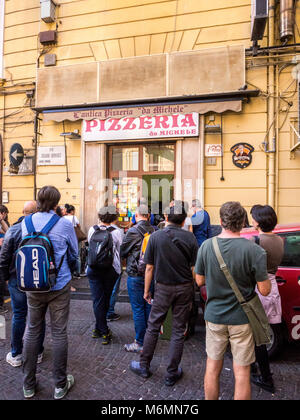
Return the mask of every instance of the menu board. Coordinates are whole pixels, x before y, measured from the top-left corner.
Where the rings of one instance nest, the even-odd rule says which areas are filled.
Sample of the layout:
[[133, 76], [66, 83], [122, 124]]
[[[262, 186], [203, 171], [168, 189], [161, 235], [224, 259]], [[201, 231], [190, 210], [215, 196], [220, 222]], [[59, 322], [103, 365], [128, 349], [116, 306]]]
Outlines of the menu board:
[[129, 222], [137, 207], [138, 199], [138, 178], [134, 177], [125, 177], [123, 178], [117, 178], [113, 179], [113, 203], [116, 207], [119, 214], [119, 222]]

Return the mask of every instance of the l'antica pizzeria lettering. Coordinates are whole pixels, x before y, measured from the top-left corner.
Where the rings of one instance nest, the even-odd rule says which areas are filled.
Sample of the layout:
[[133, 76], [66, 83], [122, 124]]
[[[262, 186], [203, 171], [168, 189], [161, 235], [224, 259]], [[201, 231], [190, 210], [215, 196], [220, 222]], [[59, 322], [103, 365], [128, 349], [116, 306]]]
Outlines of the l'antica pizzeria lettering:
[[175, 114], [168, 116], [164, 115], [154, 116], [142, 116], [137, 118], [131, 117], [125, 117], [121, 119], [111, 118], [104, 120], [97, 120], [83, 121], [83, 128], [82, 132], [85, 140], [88, 141], [100, 139], [117, 139], [130, 137], [131, 138], [167, 137], [184, 136], [198, 136], [199, 116], [197, 113], [190, 113], [188, 114]]

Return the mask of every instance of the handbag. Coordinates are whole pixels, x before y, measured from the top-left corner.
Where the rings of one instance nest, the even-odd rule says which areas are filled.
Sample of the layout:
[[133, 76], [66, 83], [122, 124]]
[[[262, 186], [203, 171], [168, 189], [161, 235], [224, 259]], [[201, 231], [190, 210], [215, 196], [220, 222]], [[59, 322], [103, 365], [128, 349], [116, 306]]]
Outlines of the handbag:
[[261, 302], [257, 294], [252, 298], [250, 300], [246, 301], [240, 291], [227, 266], [224, 261], [217, 241], [217, 237], [214, 237], [212, 241], [214, 250], [220, 266], [220, 268], [223, 272], [230, 286], [234, 292], [238, 301], [245, 313], [248, 318], [250, 325], [252, 329], [254, 339], [256, 346], [259, 346], [269, 344], [271, 341], [271, 332], [269, 322]]
[[74, 216], [73, 218], [73, 224], [75, 232], [78, 242], [82, 242], [82, 241], [86, 240], [87, 237], [86, 237], [85, 233], [81, 230], [80, 226], [76, 225], [75, 227], [74, 222]]

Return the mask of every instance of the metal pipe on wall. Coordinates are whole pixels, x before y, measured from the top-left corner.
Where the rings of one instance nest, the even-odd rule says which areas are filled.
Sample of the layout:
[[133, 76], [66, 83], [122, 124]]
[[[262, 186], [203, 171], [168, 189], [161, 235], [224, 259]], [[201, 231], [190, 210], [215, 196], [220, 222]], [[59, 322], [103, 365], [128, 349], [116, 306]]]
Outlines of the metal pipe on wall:
[[293, 38], [294, 37], [295, 15], [295, 0], [280, 0], [280, 40], [285, 43], [289, 41], [289, 39]]
[[[268, 146], [269, 150], [274, 150], [274, 146], [277, 147], [276, 141], [275, 116], [275, 69], [273, 65], [268, 67], [269, 78], [269, 82], [268, 91], [269, 95], [268, 108], [268, 127], [272, 126], [270, 130], [269, 129]], [[275, 153], [268, 153], [268, 203], [271, 207], [275, 208], [275, 189], [276, 181], [275, 164], [276, 166]], [[270, 0], [269, 7], [269, 24], [268, 31], [269, 39], [268, 46], [273, 46], [275, 43], [275, 0]]]

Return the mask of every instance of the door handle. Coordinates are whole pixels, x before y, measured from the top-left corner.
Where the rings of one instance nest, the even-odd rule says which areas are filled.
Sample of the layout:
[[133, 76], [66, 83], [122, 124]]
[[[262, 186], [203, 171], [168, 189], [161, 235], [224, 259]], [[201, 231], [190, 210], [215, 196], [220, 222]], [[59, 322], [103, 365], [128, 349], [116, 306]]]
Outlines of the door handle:
[[282, 285], [287, 283], [286, 280], [285, 281], [282, 277], [276, 276], [276, 280], [279, 285]]

